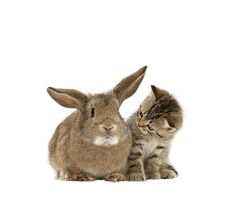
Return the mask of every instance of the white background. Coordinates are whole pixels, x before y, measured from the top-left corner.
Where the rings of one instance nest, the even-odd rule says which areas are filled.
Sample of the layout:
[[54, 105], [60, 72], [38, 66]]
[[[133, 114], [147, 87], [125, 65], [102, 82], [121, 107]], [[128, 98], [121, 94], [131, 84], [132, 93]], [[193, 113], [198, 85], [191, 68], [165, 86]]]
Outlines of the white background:
[[[0, 184], [1, 190], [0, 203], [141, 203], [234, 203], [235, 164], [234, 131], [235, 100], [234, 93], [235, 82], [233, 71], [235, 67], [235, 10], [234, 1], [216, 0], [141, 1], [135, 0], [103, 1], [78, 1], [24, 0], [20, 1], [0, 0], [0, 7], [0, 119], [1, 129], [0, 138], [0, 169], [1, 175]], [[185, 113], [184, 127], [175, 138], [171, 154], [171, 161], [179, 172], [179, 177], [172, 180], [149, 181], [140, 183], [132, 182], [113, 183], [98, 181], [90, 183], [70, 182], [62, 182], [54, 179], [54, 173], [47, 160], [47, 144], [57, 125], [74, 110], [64, 108], [55, 103], [45, 91], [48, 86], [64, 88], [76, 88], [81, 91], [95, 93], [110, 89], [123, 78], [144, 65], [148, 65], [147, 74], [135, 95], [123, 103], [120, 111], [125, 118], [138, 108], [139, 104], [150, 91], [150, 84], [154, 84], [173, 93], [181, 103]]]

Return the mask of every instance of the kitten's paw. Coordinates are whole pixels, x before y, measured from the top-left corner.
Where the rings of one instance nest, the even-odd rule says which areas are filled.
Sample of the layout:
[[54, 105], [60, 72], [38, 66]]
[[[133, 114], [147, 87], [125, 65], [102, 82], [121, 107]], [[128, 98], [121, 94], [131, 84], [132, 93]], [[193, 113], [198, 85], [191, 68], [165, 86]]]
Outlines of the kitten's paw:
[[72, 174], [73, 180], [78, 181], [95, 181], [96, 179], [96, 178], [88, 174], [84, 173], [76, 173], [78, 174], [73, 174], [73, 176]]
[[125, 175], [124, 175], [121, 173], [113, 173], [109, 175], [108, 175], [104, 178], [106, 181], [117, 182], [126, 180], [125, 179]]
[[148, 179], [161, 179], [161, 176], [160, 172], [148, 172], [150, 173], [146, 173], [147, 180]]
[[131, 173], [127, 176], [127, 180], [130, 181], [145, 181], [146, 179], [146, 175], [143, 173]]
[[72, 177], [69, 171], [67, 170], [59, 170], [61, 171], [57, 171], [56, 174], [56, 179], [61, 180], [67, 181], [71, 181], [72, 179]]
[[160, 169], [161, 174], [161, 178], [164, 179], [172, 179], [178, 176], [178, 172], [171, 166], [167, 167], [169, 168], [165, 168], [165, 167]]

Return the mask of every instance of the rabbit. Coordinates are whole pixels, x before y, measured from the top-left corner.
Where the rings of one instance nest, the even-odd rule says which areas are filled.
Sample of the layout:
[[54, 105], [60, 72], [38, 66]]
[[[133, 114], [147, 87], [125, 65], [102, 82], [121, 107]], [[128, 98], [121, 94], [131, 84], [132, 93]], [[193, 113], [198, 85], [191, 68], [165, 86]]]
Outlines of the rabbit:
[[87, 95], [77, 90], [71, 89], [60, 89], [48, 87], [47, 91], [54, 100], [61, 105], [68, 108], [74, 108], [78, 109], [60, 123], [51, 139], [49, 143], [49, 162], [55, 170], [57, 179], [63, 180], [82, 181], [93, 181], [97, 179], [102, 179], [114, 182], [125, 180], [127, 171], [127, 161], [132, 145], [132, 135], [130, 130], [122, 118], [119, 112], [119, 108], [123, 101], [134, 94], [138, 88], [144, 77], [147, 68], [146, 66], [120, 81], [112, 90], [106, 93], [91, 95]]

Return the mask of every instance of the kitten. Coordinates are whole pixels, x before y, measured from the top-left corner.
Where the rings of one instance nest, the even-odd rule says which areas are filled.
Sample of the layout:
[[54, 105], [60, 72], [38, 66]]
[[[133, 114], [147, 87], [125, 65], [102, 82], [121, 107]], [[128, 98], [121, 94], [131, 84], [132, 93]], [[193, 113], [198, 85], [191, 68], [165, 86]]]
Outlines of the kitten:
[[168, 158], [168, 154], [172, 138], [182, 125], [183, 120], [182, 115], [182, 110], [176, 99], [166, 91], [158, 88], [152, 85], [151, 95], [144, 100], [140, 106], [139, 110], [128, 119], [127, 122], [133, 134], [133, 146], [128, 159], [128, 180], [133, 181], [143, 181], [147, 179], [161, 179], [173, 178], [178, 175], [177, 171], [169, 164]]

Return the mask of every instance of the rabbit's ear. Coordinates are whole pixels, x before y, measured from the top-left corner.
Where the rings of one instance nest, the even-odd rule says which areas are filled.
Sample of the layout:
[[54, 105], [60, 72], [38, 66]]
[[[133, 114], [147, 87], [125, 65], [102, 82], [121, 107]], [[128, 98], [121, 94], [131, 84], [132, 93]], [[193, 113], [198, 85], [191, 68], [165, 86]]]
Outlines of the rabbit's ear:
[[65, 107], [72, 108], [74, 108], [83, 109], [84, 103], [87, 101], [88, 97], [84, 94], [76, 90], [72, 89], [58, 89], [50, 87], [49, 86], [47, 90], [49, 94], [56, 102]]
[[144, 77], [147, 66], [144, 66], [136, 72], [120, 81], [114, 88], [113, 91], [115, 95], [119, 101], [120, 104], [127, 98], [131, 96], [135, 93], [138, 88]]

